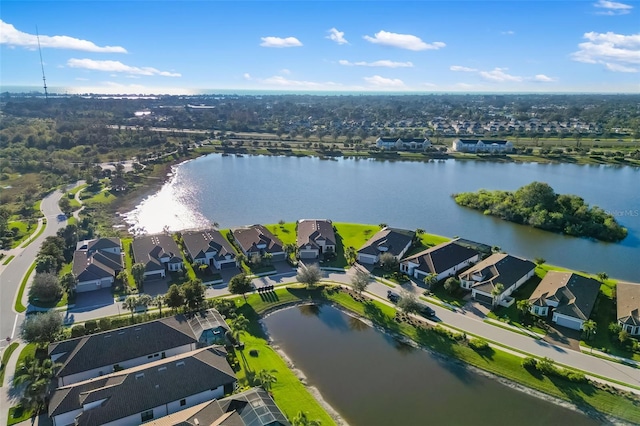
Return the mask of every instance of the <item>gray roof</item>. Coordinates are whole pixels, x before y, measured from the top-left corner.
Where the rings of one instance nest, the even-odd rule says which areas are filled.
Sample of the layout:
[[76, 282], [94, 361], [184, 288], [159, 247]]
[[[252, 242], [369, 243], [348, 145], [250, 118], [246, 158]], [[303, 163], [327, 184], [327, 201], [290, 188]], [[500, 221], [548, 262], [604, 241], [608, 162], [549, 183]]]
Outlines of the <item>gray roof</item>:
[[72, 270], [79, 282], [91, 281], [109, 277], [115, 277], [124, 268], [122, 255], [105, 251], [109, 249], [121, 248], [120, 238], [99, 238], [101, 239], [87, 240], [78, 243], [76, 252], [74, 252]]
[[640, 326], [640, 284], [636, 284], [620, 282], [616, 285], [617, 314], [617, 318], [621, 323], [636, 326]]
[[374, 255], [376, 256], [384, 252], [389, 253], [397, 257], [407, 245], [411, 243], [415, 235], [413, 231], [385, 227], [372, 236], [358, 251], [358, 253]]
[[541, 306], [548, 306], [547, 300], [551, 300], [558, 303], [555, 312], [583, 320], [588, 320], [590, 316], [597, 297], [599, 293], [600, 285], [598, 281], [571, 272], [549, 271], [533, 292], [529, 299], [532, 305]]
[[164, 270], [164, 266], [160, 259], [162, 257], [167, 257], [169, 261], [178, 262], [182, 261], [181, 253], [176, 243], [171, 236], [161, 234], [148, 236], [136, 237], [132, 243], [133, 256], [136, 263], [143, 263], [145, 266], [145, 271], [149, 272], [153, 271]]
[[151, 426], [201, 425], [240, 426], [290, 426], [290, 424], [267, 392], [260, 388], [253, 388], [248, 390], [222, 399], [209, 401], [148, 423]]
[[461, 143], [466, 144], [477, 144], [480, 140], [484, 144], [497, 144], [502, 145], [507, 143], [509, 141], [505, 140], [494, 140], [474, 139], [458, 139]]
[[300, 247], [310, 244], [314, 248], [318, 248], [317, 240], [325, 238], [327, 245], [336, 245], [336, 239], [334, 229], [331, 221], [326, 219], [303, 219], [298, 221], [297, 226], [297, 246]]
[[479, 252], [473, 249], [456, 244], [454, 240], [440, 244], [409, 257], [403, 259], [403, 262], [410, 261], [418, 264], [417, 269], [426, 273], [432, 273], [439, 274], [453, 267], [470, 259], [479, 254]]
[[[266, 228], [262, 225], [257, 224], [249, 227], [234, 229], [232, 232], [234, 239], [244, 252], [249, 253], [261, 252], [263, 250], [268, 253], [278, 253], [283, 252], [283, 243]], [[259, 245], [264, 245], [264, 248], [258, 248]]]
[[192, 259], [205, 258], [205, 253], [215, 253], [213, 257], [217, 260], [225, 260], [228, 254], [234, 260], [237, 254], [235, 250], [222, 234], [217, 230], [209, 229], [207, 230], [191, 231], [183, 232], [182, 237], [186, 251]]
[[459, 276], [460, 279], [473, 280], [472, 275], [481, 275], [481, 279], [471, 287], [486, 293], [491, 293], [496, 284], [501, 283], [504, 287], [503, 292], [513, 286], [523, 277], [535, 269], [535, 264], [530, 261], [502, 253], [494, 253], [486, 259], [472, 267]]
[[52, 395], [49, 405], [49, 415], [54, 416], [78, 409], [89, 403], [102, 401], [99, 405], [83, 412], [76, 417], [76, 425], [100, 425], [143, 412], [152, 408], [221, 386], [230, 385], [236, 382], [235, 374], [226, 359], [226, 352], [223, 347], [217, 346], [197, 350], [97, 378], [59, 388]]
[[109, 369], [105, 373], [110, 372], [113, 365], [132, 359], [157, 353], [188, 344], [197, 344], [200, 337], [208, 325], [215, 329], [219, 326], [226, 327], [223, 317], [215, 309], [211, 309], [191, 316], [178, 315], [157, 320], [53, 343], [49, 345], [49, 356], [55, 357], [60, 356], [56, 361], [62, 364], [56, 375], [61, 377], [102, 367]]

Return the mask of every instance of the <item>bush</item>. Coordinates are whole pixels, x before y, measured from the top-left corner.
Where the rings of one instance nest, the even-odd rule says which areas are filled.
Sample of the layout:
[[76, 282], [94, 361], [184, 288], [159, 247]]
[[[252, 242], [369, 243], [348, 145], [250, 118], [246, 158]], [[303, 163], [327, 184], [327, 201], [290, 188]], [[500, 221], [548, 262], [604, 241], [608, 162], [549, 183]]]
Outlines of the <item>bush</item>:
[[86, 321], [84, 325], [85, 328], [87, 333], [93, 333], [97, 330], [98, 326], [98, 325], [97, 321], [93, 320], [88, 320], [90, 321]]
[[102, 318], [98, 321], [99, 327], [102, 331], [110, 330], [112, 328], [112, 324], [110, 319], [108, 318]]
[[71, 337], [74, 338], [83, 336], [86, 334], [86, 330], [84, 325], [80, 324], [73, 326], [71, 330]]
[[527, 357], [523, 359], [522, 364], [523, 367], [528, 370], [533, 370], [537, 369], [537, 360], [531, 357]]
[[485, 351], [489, 349], [490, 347], [487, 341], [486, 341], [482, 339], [470, 339], [468, 343], [469, 347], [476, 351]]

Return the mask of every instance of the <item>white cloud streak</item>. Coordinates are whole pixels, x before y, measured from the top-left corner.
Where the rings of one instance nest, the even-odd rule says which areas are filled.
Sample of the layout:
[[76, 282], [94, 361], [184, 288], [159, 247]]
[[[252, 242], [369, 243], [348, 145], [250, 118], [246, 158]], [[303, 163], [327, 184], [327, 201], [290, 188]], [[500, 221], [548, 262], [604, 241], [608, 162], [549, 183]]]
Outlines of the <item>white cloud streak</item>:
[[349, 43], [344, 37], [345, 33], [338, 30], [335, 27], [328, 30], [329, 35], [326, 36], [326, 38], [335, 42], [340, 45], [345, 44], [349, 44]]
[[479, 73], [484, 79], [497, 82], [520, 82], [524, 80], [524, 77], [511, 75], [505, 72], [508, 69], [504, 68], [500, 68], [496, 67], [491, 71], [480, 71]]
[[471, 68], [463, 66], [455, 65], [453, 65], [449, 67], [451, 71], [460, 72], [477, 72], [478, 70], [474, 68]]
[[[127, 53], [126, 48], [119, 46], [99, 46], [90, 41], [62, 35], [51, 36], [43, 35], [39, 35], [40, 45], [43, 48], [75, 50], [100, 53]], [[36, 35], [23, 32], [18, 30], [12, 25], [0, 20], [0, 44], [7, 45], [13, 47], [23, 47], [34, 50], [38, 48], [38, 39]]]
[[433, 50], [437, 50], [446, 46], [446, 43], [440, 42], [426, 43], [418, 37], [414, 35], [393, 33], [382, 30], [377, 33], [372, 37], [367, 35], [363, 36], [364, 39], [372, 43], [414, 51]]
[[605, 10], [596, 13], [603, 15], [607, 15], [611, 16], [629, 14], [633, 8], [633, 6], [623, 3], [605, 0], [600, 0], [596, 3], [594, 3], [594, 7]]
[[154, 75], [168, 77], [181, 77], [181, 74], [159, 70], [151, 67], [138, 67], [126, 65], [119, 61], [105, 60], [79, 59], [72, 58], [67, 61], [67, 65], [72, 68], [87, 69], [87, 70], [127, 74], [131, 75], [154, 76]]
[[341, 85], [339, 83], [329, 82], [315, 82], [311, 81], [297, 80], [289, 79], [283, 76], [276, 75], [265, 79], [261, 80], [261, 82], [267, 85], [274, 86], [290, 88], [295, 88], [310, 89], [321, 90], [323, 89], [340, 87]]
[[267, 37], [261, 37], [262, 43], [259, 45], [263, 47], [276, 48], [280, 48], [299, 47], [304, 45], [295, 37], [288, 37], [284, 38], [269, 36]]
[[512, 75], [507, 73], [508, 68], [501, 68], [497, 67], [489, 71], [477, 70], [479, 69], [456, 65], [452, 65], [449, 69], [455, 72], [461, 72], [476, 73], [481, 77], [487, 81], [504, 83], [505, 82], [520, 82], [529, 81], [546, 83], [556, 81], [556, 79], [542, 74], [538, 74], [532, 77], [527, 77]]
[[534, 76], [532, 80], [536, 82], [540, 82], [544, 83], [548, 82], [552, 82], [556, 81], [556, 79], [545, 75], [543, 74], [538, 74]]
[[368, 84], [377, 88], [405, 88], [405, 85], [403, 81], [399, 79], [387, 78], [377, 75], [369, 77], [364, 77], [364, 79]]
[[361, 61], [355, 62], [351, 62], [347, 60], [340, 60], [337, 62], [341, 65], [346, 66], [376, 67], [397, 68], [409, 68], [415, 66], [411, 61], [403, 62], [397, 62], [389, 60], [381, 60], [370, 62]]
[[588, 32], [583, 37], [588, 41], [578, 44], [579, 50], [571, 54], [571, 58], [575, 61], [592, 64], [600, 64], [604, 65], [606, 69], [616, 72], [638, 72], [640, 64], [640, 34], [624, 35], [611, 32], [604, 33]]

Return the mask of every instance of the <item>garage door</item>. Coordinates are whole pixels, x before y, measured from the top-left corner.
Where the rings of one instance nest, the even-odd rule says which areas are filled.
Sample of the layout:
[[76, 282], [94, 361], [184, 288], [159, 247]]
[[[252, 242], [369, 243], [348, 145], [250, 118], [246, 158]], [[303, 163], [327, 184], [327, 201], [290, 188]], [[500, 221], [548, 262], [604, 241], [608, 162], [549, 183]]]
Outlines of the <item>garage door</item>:
[[161, 279], [162, 277], [162, 273], [160, 272], [156, 272], [158, 273], [154, 273], [146, 275], [145, 276], [145, 280], [154, 280]]
[[299, 255], [301, 259], [313, 259], [317, 257], [317, 251], [309, 250], [301, 250], [299, 253]]
[[100, 282], [98, 281], [91, 281], [93, 282], [88, 282], [80, 284], [77, 285], [75, 291], [78, 293], [80, 293], [92, 291], [100, 289]]
[[225, 263], [220, 263], [220, 268], [223, 269], [228, 269], [236, 267], [236, 263], [234, 262], [229, 262]]
[[376, 261], [376, 257], [374, 256], [363, 254], [359, 254], [358, 256], [358, 260], [360, 263], [369, 264], [374, 264]]
[[475, 300], [485, 304], [492, 305], [493, 303], [492, 297], [476, 292], [474, 296]]
[[569, 328], [576, 330], [580, 330], [581, 328], [581, 322], [577, 320], [573, 320], [563, 316], [554, 316], [554, 321], [557, 325]]

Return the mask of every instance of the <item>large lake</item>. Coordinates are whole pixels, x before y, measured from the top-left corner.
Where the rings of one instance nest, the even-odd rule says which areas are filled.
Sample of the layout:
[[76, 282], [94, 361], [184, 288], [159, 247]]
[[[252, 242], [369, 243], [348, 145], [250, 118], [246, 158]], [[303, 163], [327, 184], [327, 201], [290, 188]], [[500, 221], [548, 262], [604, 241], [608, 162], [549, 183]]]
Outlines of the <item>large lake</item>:
[[330, 306], [302, 306], [279, 311], [268, 316], [263, 320], [274, 342], [284, 350], [298, 368], [304, 372], [310, 384], [318, 388], [325, 399], [351, 426], [366, 425], [501, 425], [595, 425], [599, 423], [582, 414], [521, 392], [517, 392], [498, 382], [421, 350], [405, 345]]
[[[184, 163], [175, 168], [173, 177], [159, 192], [142, 202], [127, 218], [135, 228], [151, 233], [162, 231], [164, 227], [174, 230], [203, 226], [216, 221], [222, 228], [259, 223], [265, 224], [309, 218], [328, 218], [336, 222], [383, 223], [407, 229], [423, 228], [428, 232], [452, 237], [457, 236], [500, 247], [505, 251], [532, 259], [539, 256], [554, 264], [593, 273], [603, 271], [616, 278], [640, 282], [640, 168], [612, 166], [581, 166], [569, 164], [497, 163], [474, 161], [397, 162], [366, 159], [349, 159], [325, 160], [310, 157], [226, 156], [211, 154]], [[580, 195], [591, 205], [597, 205], [613, 214], [629, 231], [628, 237], [620, 243], [605, 243], [559, 235], [503, 221], [456, 205], [451, 197], [453, 193], [486, 189], [514, 190], [533, 181], [547, 182], [558, 192]]]

